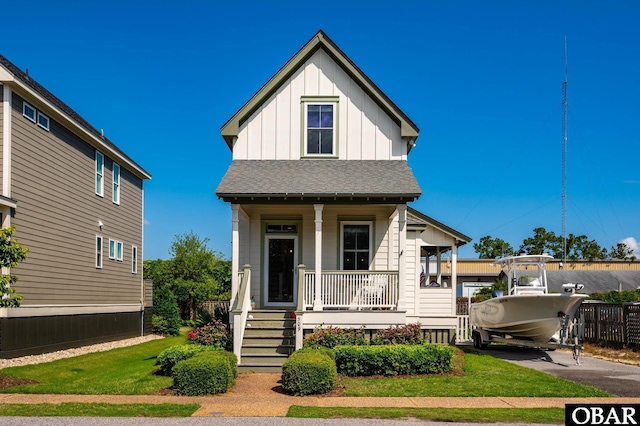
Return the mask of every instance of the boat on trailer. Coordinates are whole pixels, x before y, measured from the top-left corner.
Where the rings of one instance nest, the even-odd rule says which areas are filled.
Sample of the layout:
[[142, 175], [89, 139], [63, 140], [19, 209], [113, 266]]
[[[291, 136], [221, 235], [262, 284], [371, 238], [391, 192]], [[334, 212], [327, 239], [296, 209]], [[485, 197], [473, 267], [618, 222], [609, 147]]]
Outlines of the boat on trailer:
[[549, 293], [548, 289], [546, 268], [545, 264], [553, 258], [547, 254], [541, 255], [526, 255], [512, 256], [499, 259], [493, 263], [504, 267], [508, 286], [507, 292], [494, 292], [492, 299], [470, 304], [470, 321], [473, 328], [472, 334], [474, 346], [478, 348], [483, 347], [492, 342], [498, 342], [524, 346], [554, 349], [560, 346], [572, 347], [578, 343], [567, 345], [568, 327], [580, 305], [587, 295], [575, 293], [583, 288], [582, 284], [563, 283], [563, 293]]

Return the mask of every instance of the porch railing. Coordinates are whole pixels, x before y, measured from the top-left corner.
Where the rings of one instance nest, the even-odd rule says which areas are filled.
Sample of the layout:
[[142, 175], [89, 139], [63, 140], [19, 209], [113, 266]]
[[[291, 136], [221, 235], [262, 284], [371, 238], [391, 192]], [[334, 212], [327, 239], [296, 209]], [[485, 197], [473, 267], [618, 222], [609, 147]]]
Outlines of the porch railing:
[[[323, 309], [345, 309], [356, 310], [387, 309], [392, 310], [397, 308], [399, 290], [398, 283], [398, 271], [321, 271], [320, 298]], [[315, 271], [304, 271], [303, 298], [303, 310], [313, 309], [316, 296], [316, 286]]]

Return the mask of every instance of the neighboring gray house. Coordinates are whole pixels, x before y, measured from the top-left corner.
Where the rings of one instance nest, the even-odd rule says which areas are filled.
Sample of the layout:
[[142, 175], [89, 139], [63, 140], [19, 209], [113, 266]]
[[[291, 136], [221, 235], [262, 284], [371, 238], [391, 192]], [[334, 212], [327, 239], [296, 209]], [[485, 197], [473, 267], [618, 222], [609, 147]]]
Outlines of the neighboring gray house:
[[[277, 366], [291, 349], [301, 346], [303, 334], [318, 326], [363, 327], [370, 330], [417, 322], [433, 340], [451, 341], [457, 326], [455, 295], [455, 266], [458, 247], [470, 241], [468, 237], [407, 206], [420, 195], [421, 190], [406, 160], [419, 134], [418, 128], [321, 30], [291, 58], [220, 130], [232, 154], [232, 162], [216, 190], [217, 196], [230, 203], [232, 215], [232, 285], [234, 348], [242, 366], [251, 368], [266, 364]], [[450, 252], [454, 270], [450, 286], [421, 288], [421, 258], [433, 255], [439, 259], [443, 252]], [[273, 319], [276, 315], [281, 318], [280, 327], [273, 327]], [[250, 311], [252, 298], [257, 310]]]
[[150, 291], [144, 292], [142, 268], [143, 248], [143, 182], [151, 177], [146, 171], [69, 107], [0, 54], [0, 221], [3, 227], [16, 226], [15, 237], [29, 249], [28, 258], [10, 272], [18, 277], [17, 292], [25, 296], [20, 308], [0, 308], [0, 358], [7, 358], [141, 335], [143, 331], [145, 301], [149, 305]]

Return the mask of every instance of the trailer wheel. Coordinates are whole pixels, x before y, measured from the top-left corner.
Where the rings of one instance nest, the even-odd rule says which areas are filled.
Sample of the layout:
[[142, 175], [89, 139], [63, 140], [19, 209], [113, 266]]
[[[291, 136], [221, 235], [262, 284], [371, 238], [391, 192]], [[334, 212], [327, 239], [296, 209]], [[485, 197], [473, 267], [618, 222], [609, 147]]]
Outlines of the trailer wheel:
[[476, 331], [473, 331], [472, 335], [473, 343], [474, 348], [479, 349], [482, 347], [480, 334]]

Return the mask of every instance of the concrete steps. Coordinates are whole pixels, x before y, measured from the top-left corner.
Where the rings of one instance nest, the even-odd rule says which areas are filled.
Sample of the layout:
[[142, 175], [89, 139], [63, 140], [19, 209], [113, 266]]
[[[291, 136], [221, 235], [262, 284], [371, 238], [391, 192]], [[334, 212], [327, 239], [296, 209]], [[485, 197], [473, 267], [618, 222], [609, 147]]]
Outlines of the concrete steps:
[[241, 363], [238, 367], [240, 372], [281, 372], [283, 363], [295, 349], [295, 319], [291, 317], [292, 310], [251, 310], [248, 316], [241, 351]]

